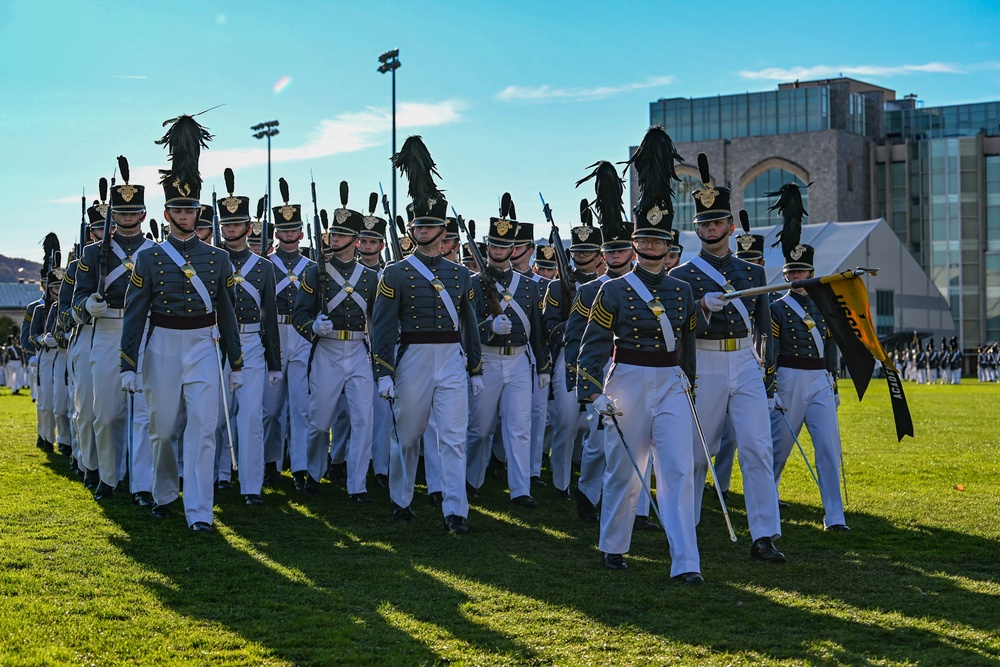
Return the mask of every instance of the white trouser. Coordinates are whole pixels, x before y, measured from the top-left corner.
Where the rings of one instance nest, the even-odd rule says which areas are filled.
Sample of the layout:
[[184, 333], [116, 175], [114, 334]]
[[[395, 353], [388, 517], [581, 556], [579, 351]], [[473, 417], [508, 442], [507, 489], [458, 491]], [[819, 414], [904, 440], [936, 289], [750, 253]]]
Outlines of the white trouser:
[[[37, 364], [33, 367], [27, 366], [26, 372], [27, 370], [26, 377], [27, 383], [30, 387], [31, 396], [34, 401], [37, 401], [38, 395], [39, 373]], [[35, 355], [39, 360], [41, 357], [40, 351], [36, 351]]]
[[732, 421], [727, 413], [725, 417], [725, 424], [723, 428], [719, 449], [714, 458], [714, 464], [720, 490], [728, 491], [730, 487], [733, 467], [736, 450], [736, 436]]
[[[442, 492], [441, 471], [441, 466], [438, 441], [438, 434], [435, 415], [432, 410], [428, 416], [428, 424], [421, 439], [425, 478], [428, 494]], [[398, 453], [394, 451], [390, 453], [390, 457], [397, 457]], [[468, 398], [471, 405], [471, 393]]]
[[548, 418], [549, 394], [549, 387], [540, 389], [537, 382], [533, 382], [531, 408], [531, 440], [530, 469], [531, 477], [539, 477], [541, 473], [542, 457], [544, 445], [546, 423]]
[[56, 440], [56, 423], [54, 411], [55, 403], [54, 371], [57, 357], [56, 349], [45, 348], [38, 353], [38, 398], [36, 404], [36, 411], [38, 415], [38, 423], [39, 433], [45, 441], [54, 444]]
[[[95, 321], [89, 363], [92, 385], [95, 445], [101, 481], [113, 487], [120, 481], [129, 457], [131, 461], [130, 489], [134, 492], [149, 492], [152, 486], [152, 453], [147, 426], [148, 420], [145, 397], [138, 393], [134, 396], [131, 452], [127, 452], [128, 444], [128, 426], [126, 422], [128, 393], [122, 392], [119, 367], [123, 319], [99, 318]], [[142, 353], [137, 368], [142, 369]], [[140, 381], [147, 375], [142, 373], [139, 377]]]
[[154, 459], [153, 497], [156, 503], [163, 506], [178, 498], [178, 459], [171, 441], [177, 431], [183, 403], [187, 422], [183, 432], [183, 467], [184, 487], [183, 502], [188, 525], [198, 522], [212, 523], [215, 441], [221, 387], [218, 352], [211, 328], [176, 330], [159, 327], [153, 329], [146, 346], [144, 364], [145, 390], [149, 411], [149, 427]]
[[[703, 486], [704, 472], [700, 478], [696, 475], [692, 445], [694, 428], [690, 407], [684, 392], [688, 380], [677, 367], [657, 368], [615, 364], [605, 383], [605, 393], [614, 400], [622, 415], [617, 420], [625, 439], [625, 444], [610, 417], [605, 417], [605, 441], [607, 465], [604, 481], [599, 548], [604, 553], [624, 554], [629, 551], [633, 526], [640, 494], [645, 495], [640, 477], [645, 477], [651, 452], [658, 486], [657, 501], [660, 516], [667, 534], [671, 559], [671, 576], [689, 572], [700, 572], [700, 559], [696, 537], [695, 488]], [[640, 472], [637, 476], [629, 450]]]
[[21, 386], [21, 372], [22, 374], [21, 363], [19, 360], [10, 360], [5, 365], [5, 373], [6, 383], [12, 392], [20, 390]]
[[282, 379], [275, 386], [266, 386], [264, 396], [264, 425], [265, 463], [276, 462], [280, 468], [284, 452], [284, 444], [287, 437], [292, 472], [304, 471], [307, 466], [306, 456], [309, 402], [309, 385], [307, 373], [311, 344], [295, 330], [291, 324], [278, 324], [282, 363]]
[[502, 355], [485, 345], [482, 349], [484, 388], [478, 396], [471, 399], [467, 445], [467, 480], [474, 488], [482, 487], [490, 458], [495, 423], [499, 414], [502, 439], [507, 464], [508, 486], [512, 498], [530, 495], [530, 474], [531, 422], [524, 417], [530, 414], [532, 385], [537, 384], [527, 352], [514, 355]]
[[553, 385], [554, 405], [550, 462], [554, 485], [559, 492], [567, 490], [571, 481], [573, 452], [577, 435], [586, 428], [585, 413], [580, 411], [580, 405], [577, 399], [575, 387], [566, 387], [566, 376], [564, 350], [560, 352], [553, 366]]
[[[587, 404], [585, 418], [588, 430], [584, 440], [581, 454], [580, 473], [577, 484], [580, 491], [589, 499], [592, 504], [597, 505], [601, 498], [601, 490], [606, 467], [605, 452], [604, 431], [600, 427], [601, 421], [592, 404]], [[610, 372], [611, 360], [604, 367], [602, 375], [606, 376]]]
[[52, 409], [56, 427], [56, 441], [60, 445], [71, 445], [71, 440], [69, 387], [67, 380], [67, 351], [61, 348], [56, 348], [53, 369], [53, 404]]
[[826, 370], [807, 370], [779, 367], [777, 373], [778, 395], [785, 412], [774, 410], [771, 415], [771, 433], [774, 449], [774, 477], [776, 485], [780, 480], [782, 471], [794, 447], [794, 438], [799, 436], [804, 423], [810, 434], [815, 452], [816, 473], [819, 481], [821, 497], [825, 513], [824, 526], [845, 524], [844, 512], [840, 489], [841, 442], [832, 379]]
[[[734, 424], [739, 463], [742, 474], [750, 534], [754, 540], [763, 537], [778, 538], [781, 533], [778, 498], [773, 469], [773, 446], [770, 436], [770, 423], [761, 367], [750, 347], [734, 351], [697, 350], [698, 385], [697, 390], [697, 409], [709, 450], [713, 456], [718, 453], [727, 411]], [[701, 442], [695, 436], [692, 440], [697, 481], [695, 492], [695, 517], [700, 520], [701, 503], [708, 466]]]
[[[391, 429], [391, 419], [388, 402], [379, 398], [376, 384], [373, 386], [373, 415], [371, 449], [372, 453], [372, 466], [374, 474], [388, 476], [389, 456], [389, 433]], [[334, 461], [338, 463], [346, 460], [346, 454], [351, 432], [350, 417], [347, 411], [346, 400], [342, 395], [338, 412], [332, 432], [331, 447], [331, 455]]]
[[310, 394], [307, 441], [308, 445], [307, 471], [314, 480], [322, 479], [327, 467], [327, 452], [329, 444], [329, 434], [342, 391], [346, 398], [351, 426], [351, 435], [347, 447], [347, 488], [350, 495], [366, 492], [366, 477], [371, 454], [371, 441], [373, 410], [373, 374], [370, 355], [364, 340], [339, 340], [320, 338], [314, 350], [309, 383]]
[[[267, 375], [267, 368], [261, 336], [257, 331], [239, 334], [243, 356], [242, 386], [226, 398], [230, 416], [230, 426], [234, 430], [233, 437], [238, 445], [237, 452], [237, 461], [240, 491], [244, 495], [260, 495], [262, 490], [264, 462], [263, 404]], [[219, 470], [231, 469], [231, 454], [224, 421], [220, 423], [223, 431]]]
[[[329, 447], [329, 453], [330, 461], [334, 464], [345, 463], [347, 455], [347, 451], [351, 433], [350, 422], [350, 415], [348, 409], [348, 402], [345, 393], [341, 393], [338, 398], [335, 410], [335, 416], [330, 436]], [[311, 402], [317, 399], [311, 395]]]
[[398, 432], [398, 443], [393, 441], [392, 448], [401, 445], [405, 463], [405, 476], [410, 485], [403, 484], [403, 469], [398, 455], [390, 455], [390, 498], [399, 507], [409, 507], [413, 498], [420, 437], [425, 432], [431, 412], [435, 415], [438, 436], [436, 441], [424, 441], [427, 448], [436, 447], [440, 458], [443, 502], [443, 515], [468, 516], [468, 504], [465, 485], [466, 473], [465, 450], [468, 421], [468, 379], [465, 356], [459, 343], [444, 344], [413, 344], [408, 346], [395, 371], [395, 399], [393, 406]]

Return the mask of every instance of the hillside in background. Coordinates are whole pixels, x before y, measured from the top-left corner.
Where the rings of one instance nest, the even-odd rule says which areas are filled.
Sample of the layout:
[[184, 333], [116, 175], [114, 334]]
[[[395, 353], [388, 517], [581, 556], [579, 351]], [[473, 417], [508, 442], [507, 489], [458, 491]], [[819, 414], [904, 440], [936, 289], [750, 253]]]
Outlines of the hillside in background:
[[11, 258], [0, 254], [0, 282], [16, 282], [22, 278], [26, 281], [31, 280], [36, 280], [40, 279], [41, 264], [20, 258]]

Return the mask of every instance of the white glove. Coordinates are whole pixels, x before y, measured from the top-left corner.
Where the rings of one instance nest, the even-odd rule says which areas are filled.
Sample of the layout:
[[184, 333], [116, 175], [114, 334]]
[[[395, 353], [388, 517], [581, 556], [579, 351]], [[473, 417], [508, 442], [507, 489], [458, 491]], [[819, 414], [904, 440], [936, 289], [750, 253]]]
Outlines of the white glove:
[[268, 381], [268, 386], [275, 386], [281, 381], [283, 377], [283, 373], [280, 371], [268, 371], [267, 377]]
[[386, 399], [395, 399], [394, 388], [394, 381], [392, 377], [384, 376], [378, 379], [377, 387], [380, 396]]
[[780, 411], [785, 411], [785, 406], [784, 406], [779, 394], [775, 393], [773, 401], [774, 405], [774, 409], [778, 409]]
[[41, 342], [48, 348], [54, 348], [58, 345], [52, 333], [46, 333], [43, 337]]
[[85, 303], [86, 310], [95, 318], [105, 317], [107, 313], [108, 307], [106, 300], [99, 297], [97, 293], [92, 293], [87, 299]]
[[841, 404], [841, 398], [839, 392], [834, 394], [835, 406], [838, 410]]
[[593, 405], [594, 409], [599, 413], [606, 414], [609, 412], [617, 412], [616, 404], [613, 399], [604, 394], [602, 394], [595, 399], [594, 398]]
[[122, 391], [126, 391], [132, 393], [138, 392], [138, 382], [136, 373], [133, 371], [124, 371], [120, 376]]
[[76, 308], [70, 308], [70, 312], [73, 319], [76, 324], [80, 325], [85, 323], [83, 318], [78, 312]]
[[475, 397], [479, 395], [484, 388], [484, 384], [482, 376], [478, 375], [470, 377], [470, 384], [472, 396]]
[[509, 318], [505, 314], [500, 314], [494, 318], [491, 324], [491, 331], [495, 334], [502, 335], [506, 335], [510, 333], [512, 329], [512, 324]]
[[234, 370], [229, 373], [228, 380], [228, 389], [231, 394], [243, 386], [242, 371]]
[[544, 374], [539, 374], [538, 379], [539, 389], [543, 390], [549, 386], [551, 378], [551, 375], [547, 373], [542, 373]]
[[38, 362], [38, 360], [37, 356], [33, 355], [29, 358], [28, 363], [29, 367], [36, 367]]
[[768, 409], [769, 413], [774, 411], [776, 407], [776, 399], [772, 397], [767, 399]]
[[718, 312], [726, 305], [727, 301], [724, 297], [722, 292], [712, 292], [704, 295], [702, 302], [706, 309], [712, 312]]
[[320, 336], [330, 334], [333, 330], [333, 324], [327, 316], [323, 314], [319, 314], [314, 321], [312, 325], [312, 329], [313, 333]]
[[136, 393], [143, 393], [144, 387], [143, 379], [141, 374], [137, 374], [136, 381], [136, 390], [135, 388]]

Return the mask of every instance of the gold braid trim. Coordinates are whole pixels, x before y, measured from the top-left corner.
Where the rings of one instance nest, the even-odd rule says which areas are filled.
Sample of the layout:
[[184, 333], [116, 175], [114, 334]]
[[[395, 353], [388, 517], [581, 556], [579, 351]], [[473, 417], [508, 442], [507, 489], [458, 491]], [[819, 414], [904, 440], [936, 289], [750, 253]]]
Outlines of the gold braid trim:
[[599, 388], [603, 394], [603, 384], [587, 372], [582, 368], [579, 367], [576, 369], [578, 374], [587, 381]]
[[386, 362], [377, 355], [372, 355], [376, 363], [381, 365], [389, 370], [389, 371], [394, 372], [394, 367]]
[[120, 352], [120, 358], [124, 360], [127, 364], [134, 368], [136, 367], [136, 363], [131, 359], [123, 352]]
[[379, 282], [378, 287], [378, 293], [390, 299], [395, 299], [395, 294], [394, 289], [387, 286], [383, 277]]
[[599, 295], [589, 315], [589, 320], [595, 322], [599, 325], [608, 330], [612, 329], [614, 319], [613, 315], [604, 308], [602, 301], [602, 297]]
[[143, 278], [136, 273], [137, 272], [132, 272], [131, 281], [136, 287], [141, 289], [143, 286]]

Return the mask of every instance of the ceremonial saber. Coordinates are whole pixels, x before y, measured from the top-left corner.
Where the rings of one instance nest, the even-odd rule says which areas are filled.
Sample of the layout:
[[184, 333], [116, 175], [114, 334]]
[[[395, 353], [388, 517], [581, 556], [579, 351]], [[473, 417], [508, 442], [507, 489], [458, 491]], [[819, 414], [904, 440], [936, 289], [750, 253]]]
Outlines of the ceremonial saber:
[[753, 296], [790, 289], [806, 288], [810, 286], [853, 279], [866, 274], [876, 276], [879, 269], [861, 268], [852, 269], [840, 273], [794, 281], [786, 283], [751, 288], [723, 293], [723, 297], [728, 300], [736, 298]]
[[[702, 444], [715, 490], [722, 510], [731, 541], [736, 542], [737, 538], [733, 528], [726, 504], [724, 499], [715, 469], [712, 463], [711, 457], [703, 431], [695, 406], [694, 400], [689, 387], [685, 385], [685, 391], [699, 437]], [[696, 483], [704, 484], [704, 480], [695, 480]]]
[[775, 408], [781, 415], [782, 419], [791, 433], [794, 441], [798, 448], [806, 464], [808, 469], [818, 488], [822, 492], [817, 476], [813, 469], [807, 456], [786, 415], [784, 409]]
[[401, 463], [401, 468], [403, 477], [404, 485], [408, 490], [411, 487], [408, 479], [408, 475], [406, 471], [406, 463], [401, 442], [399, 438], [398, 429], [394, 409], [395, 396], [387, 398], [390, 404], [390, 412], [398, 451]]
[[[666, 524], [660, 516], [658, 511], [656, 502], [652, 495], [650, 488], [645, 482], [644, 476], [640, 471], [637, 462], [626, 441], [618, 423], [617, 416], [622, 414], [609, 407], [607, 411], [599, 414], [610, 417], [618, 433], [623, 446], [629, 457], [635, 471], [639, 479], [641, 487], [646, 494], [649, 500], [651, 509], [660, 523], [666, 533]], [[669, 543], [669, 534], [666, 535]]]
[[231, 463], [233, 471], [238, 471], [237, 461], [234, 446], [227, 394], [228, 392], [223, 371], [223, 364], [220, 343], [220, 334], [217, 327], [213, 327], [213, 336], [216, 346], [216, 357], [220, 377], [222, 402], [224, 410], [224, 414], [231, 458]]
[[127, 463], [130, 486], [134, 485], [133, 468], [133, 457], [134, 427], [133, 423], [134, 415], [134, 393], [129, 390], [126, 402], [126, 417], [128, 425], [127, 432]]

